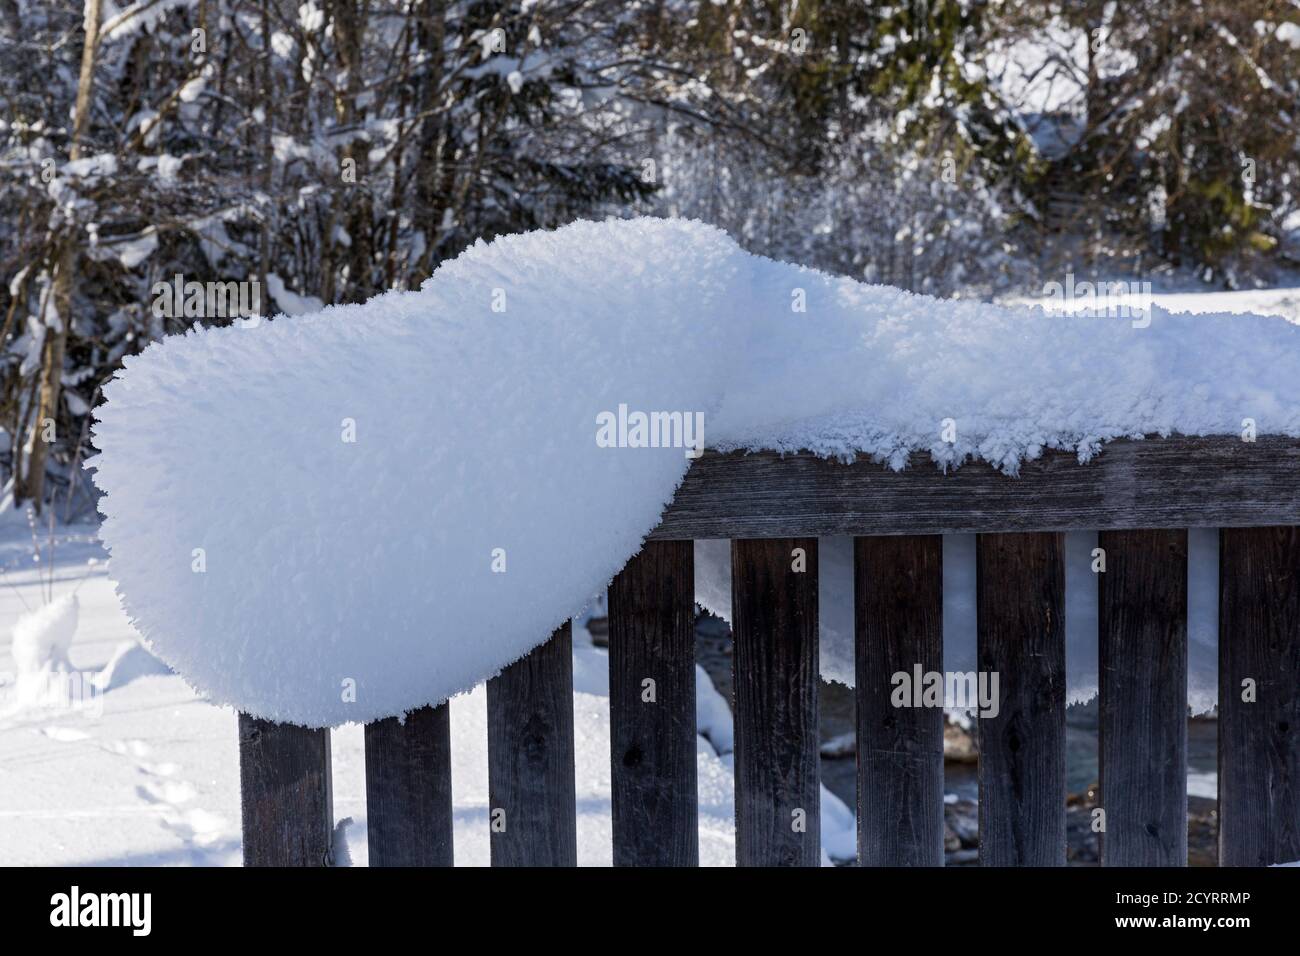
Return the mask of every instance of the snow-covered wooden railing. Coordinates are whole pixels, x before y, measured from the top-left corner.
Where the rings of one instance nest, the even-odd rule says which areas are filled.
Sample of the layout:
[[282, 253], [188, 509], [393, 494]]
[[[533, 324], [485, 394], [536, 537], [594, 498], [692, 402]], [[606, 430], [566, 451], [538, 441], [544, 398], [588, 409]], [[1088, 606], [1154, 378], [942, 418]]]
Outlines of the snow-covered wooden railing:
[[[942, 671], [942, 532], [977, 533], [978, 669], [1001, 674], [1000, 712], [979, 720], [980, 856], [983, 865], [1059, 865], [1065, 863], [1065, 761], [1064, 530], [1099, 530], [1108, 563], [1099, 585], [1100, 743], [1105, 864], [1185, 865], [1187, 856], [1187, 532], [1188, 527], [1220, 527], [1219, 718], [1219, 838], [1222, 865], [1264, 865], [1300, 856], [1300, 441], [1265, 437], [1250, 443], [1228, 438], [1117, 442], [1086, 467], [1064, 453], [1048, 453], [1011, 478], [975, 463], [945, 476], [925, 462], [897, 474], [868, 461], [840, 465], [810, 456], [707, 454], [696, 463], [648, 543], [613, 582], [609, 592], [612, 802], [615, 865], [691, 865], [697, 862], [692, 539], [732, 538], [737, 863], [815, 865], [819, 862], [817, 536], [854, 535], [859, 860], [866, 865], [943, 865], [943, 725], [939, 708], [893, 708], [885, 675], [914, 667]], [[570, 626], [488, 683], [491, 852], [494, 865], [573, 865], [576, 853]], [[367, 807], [371, 865], [452, 863], [449, 724], [446, 704], [366, 726]], [[311, 865], [328, 862], [332, 821], [328, 733], [240, 716], [245, 863]], [[646, 676], [659, 687], [655, 707], [641, 703]], [[794, 573], [789, 556], [796, 547], [807, 553], [806, 571]]]

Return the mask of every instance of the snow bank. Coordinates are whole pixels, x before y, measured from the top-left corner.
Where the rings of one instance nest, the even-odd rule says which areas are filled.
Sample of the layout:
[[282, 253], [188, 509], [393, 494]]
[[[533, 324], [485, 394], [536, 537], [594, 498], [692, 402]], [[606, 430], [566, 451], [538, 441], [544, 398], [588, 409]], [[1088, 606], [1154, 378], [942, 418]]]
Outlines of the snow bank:
[[12, 691], [0, 696], [0, 703], [5, 704], [1, 713], [10, 713], [28, 708], [66, 705], [75, 699], [71, 676], [76, 674], [69, 660], [69, 650], [76, 634], [79, 617], [79, 605], [75, 594], [69, 594], [44, 604], [19, 616], [13, 627], [10, 651], [16, 666]]
[[[722, 232], [695, 222], [641, 220], [578, 224], [478, 245], [438, 270], [422, 289], [253, 326], [194, 331], [150, 346], [107, 386], [95, 434], [106, 542], [124, 605], [155, 652], [212, 698], [273, 719], [323, 726], [393, 715], [469, 688], [542, 641], [618, 571], [656, 522], [689, 464], [690, 447], [603, 447], [637, 443], [636, 412], [679, 413], [688, 424], [703, 415], [705, 444], [718, 448], [805, 448], [828, 457], [867, 453], [897, 468], [917, 449], [947, 468], [980, 457], [1011, 473], [1047, 448], [1069, 448], [1086, 460], [1108, 439], [1149, 434], [1238, 434], [1249, 417], [1259, 432], [1300, 436], [1300, 329], [1270, 317], [1173, 315], [1154, 307], [1146, 320], [1072, 316], [910, 295], [748, 255]], [[852, 679], [851, 627], [825, 602], [823, 666], [831, 678]], [[730, 602], [719, 569], [702, 562], [701, 602], [716, 609]], [[822, 560], [823, 587], [842, 592], [849, 573], [842, 557]]]
[[76, 633], [79, 607], [75, 595], [65, 595], [19, 617], [13, 626], [11, 650], [19, 676], [35, 674], [47, 668], [70, 668], [68, 652]]
[[154, 656], [136, 640], [121, 642], [115, 649], [112, 656], [101, 672], [93, 676], [93, 684], [102, 691], [117, 690], [135, 680], [143, 677], [171, 675], [171, 670]]

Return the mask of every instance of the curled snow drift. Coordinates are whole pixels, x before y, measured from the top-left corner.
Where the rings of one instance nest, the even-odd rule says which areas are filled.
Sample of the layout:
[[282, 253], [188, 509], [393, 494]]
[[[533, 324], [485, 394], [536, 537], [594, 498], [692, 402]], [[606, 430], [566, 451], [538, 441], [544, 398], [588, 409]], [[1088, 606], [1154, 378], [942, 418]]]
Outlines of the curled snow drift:
[[[721, 231], [693, 222], [640, 219], [576, 225], [479, 244], [439, 269], [420, 290], [258, 325], [194, 331], [149, 346], [107, 387], [94, 434], [106, 540], [123, 604], [154, 651], [213, 699], [264, 717], [318, 726], [396, 715], [469, 688], [539, 644], [621, 568], [656, 522], [690, 463], [682, 448], [602, 447], [597, 422], [619, 411], [703, 413], [706, 444], [720, 448], [806, 448], [826, 456], [865, 452], [900, 468], [910, 450], [928, 450], [941, 465], [981, 457], [1010, 472], [1046, 447], [1072, 448], [1086, 459], [1107, 439], [1155, 433], [1236, 434], [1249, 416], [1261, 433], [1300, 435], [1300, 328], [1255, 316], [1185, 316], [1154, 309], [1148, 328], [1124, 319], [1070, 317], [910, 295], [748, 255]], [[944, 442], [945, 419], [955, 422], [956, 442]], [[825, 661], [852, 661], [829, 645]]]

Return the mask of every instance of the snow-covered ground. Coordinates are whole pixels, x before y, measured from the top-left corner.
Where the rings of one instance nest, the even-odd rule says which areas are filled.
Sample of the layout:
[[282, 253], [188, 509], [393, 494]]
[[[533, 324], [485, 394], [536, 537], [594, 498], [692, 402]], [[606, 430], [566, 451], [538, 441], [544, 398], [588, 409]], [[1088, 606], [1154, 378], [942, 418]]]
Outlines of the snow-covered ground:
[[[208, 704], [143, 650], [114, 593], [92, 524], [60, 528], [56, 536], [54, 597], [76, 592], [80, 616], [69, 654], [74, 675], [114, 675], [101, 695], [92, 690], [77, 707], [55, 703], [18, 706], [12, 629], [26, 610], [41, 607], [42, 589], [27, 525], [12, 519], [0, 526], [0, 567], [9, 568], [0, 585], [0, 865], [239, 865], [241, 858], [236, 716], [232, 710]], [[592, 645], [585, 628], [574, 628], [575, 750], [580, 865], [610, 865], [611, 840], [607, 654]], [[458, 866], [489, 863], [486, 698], [483, 687], [451, 700], [455, 855]], [[730, 712], [703, 670], [698, 670], [700, 736], [698, 754], [701, 863], [708, 865], [734, 865], [734, 794]], [[354, 866], [367, 863], [363, 736], [360, 725], [347, 725], [332, 733], [334, 804], [348, 852]], [[822, 788], [823, 848], [842, 860], [856, 853], [853, 812]]]

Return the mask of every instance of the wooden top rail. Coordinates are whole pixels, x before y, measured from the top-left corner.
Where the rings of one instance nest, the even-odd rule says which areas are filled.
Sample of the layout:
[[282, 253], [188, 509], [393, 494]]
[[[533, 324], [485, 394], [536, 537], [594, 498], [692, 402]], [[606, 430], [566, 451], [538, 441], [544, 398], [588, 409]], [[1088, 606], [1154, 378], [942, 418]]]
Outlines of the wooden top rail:
[[983, 462], [969, 462], [954, 472], [942, 473], [926, 455], [914, 454], [906, 470], [898, 473], [864, 456], [851, 465], [806, 454], [707, 452], [692, 466], [659, 525], [649, 536], [652, 540], [1134, 529], [1146, 528], [1247, 527], [1300, 524], [1300, 439], [1267, 436], [1250, 443], [1235, 437], [1122, 440], [1107, 444], [1093, 461], [1081, 466], [1073, 452], [1048, 451], [1038, 460], [1023, 463], [1019, 477], [1009, 477]]

